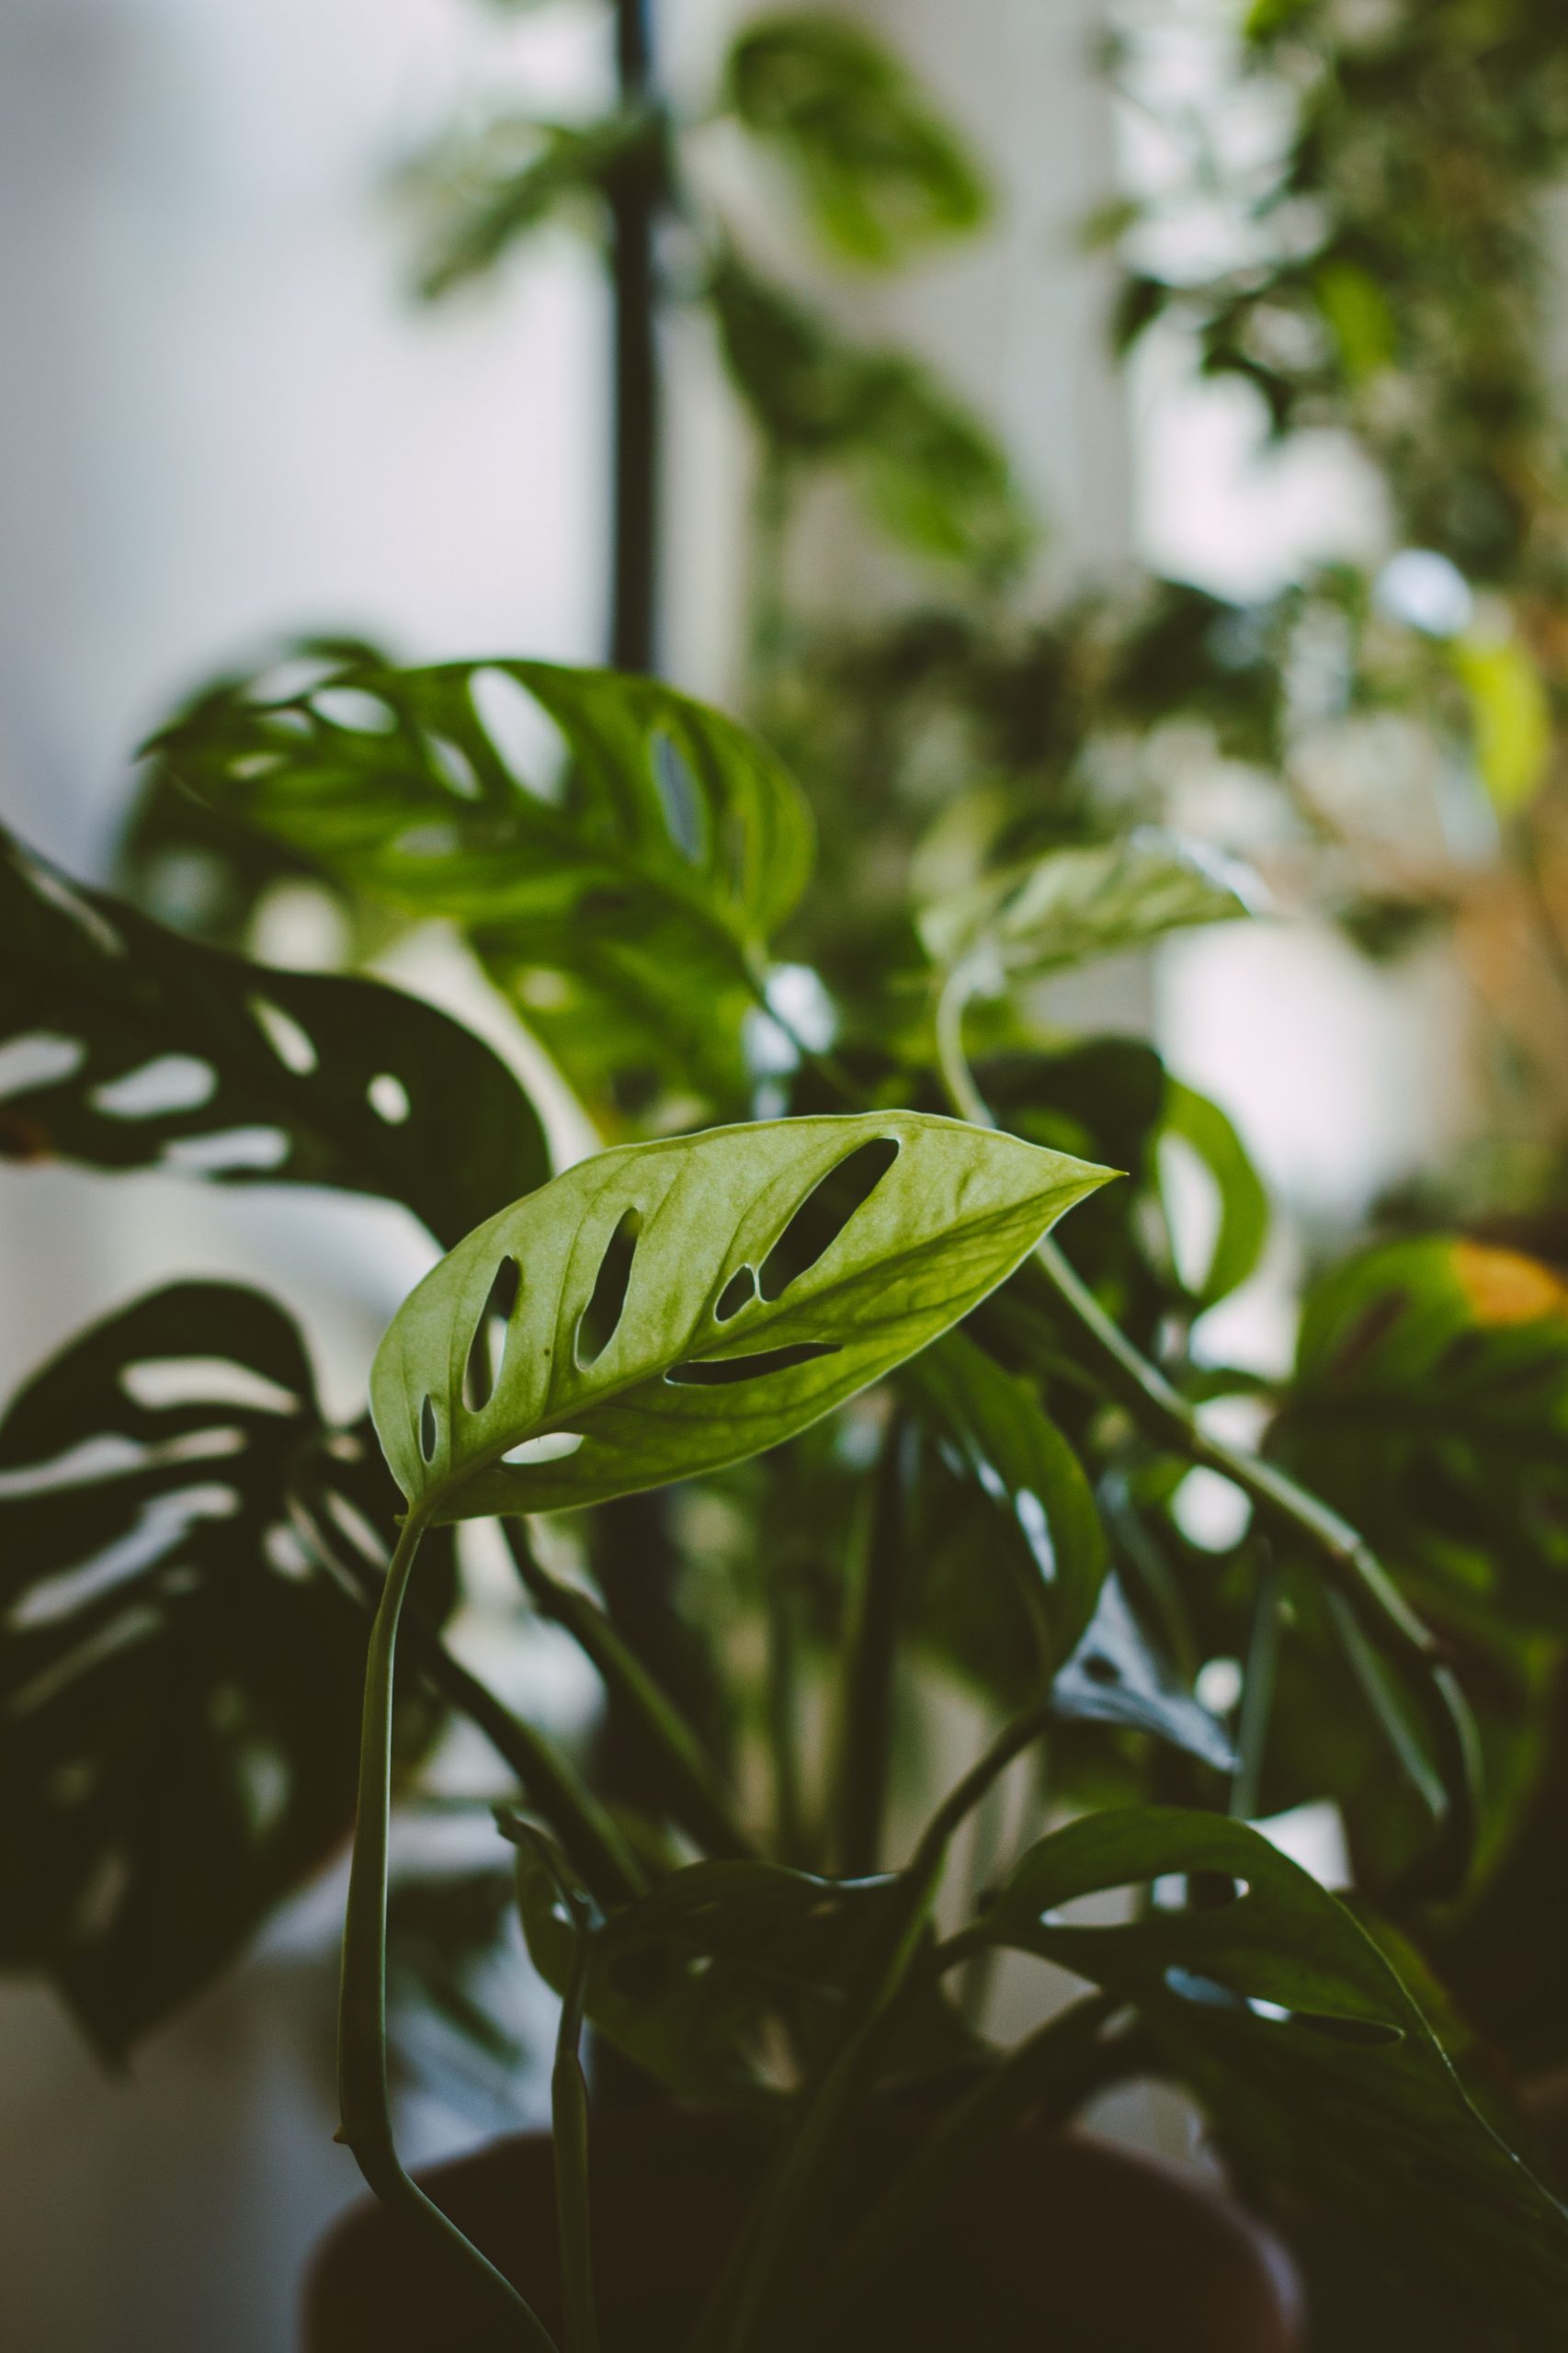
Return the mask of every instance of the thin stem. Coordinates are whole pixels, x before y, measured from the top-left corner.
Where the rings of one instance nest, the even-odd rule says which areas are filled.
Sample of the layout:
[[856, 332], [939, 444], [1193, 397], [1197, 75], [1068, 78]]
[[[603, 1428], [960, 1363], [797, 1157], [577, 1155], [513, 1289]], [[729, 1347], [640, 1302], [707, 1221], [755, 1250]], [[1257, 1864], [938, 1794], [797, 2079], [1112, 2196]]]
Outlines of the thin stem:
[[497, 2313], [506, 2312], [516, 2341], [540, 2353], [557, 2353], [554, 2340], [513, 2285], [413, 2182], [397, 2156], [391, 2118], [386, 2047], [386, 1916], [393, 1687], [398, 1628], [425, 1525], [418, 1513], [409, 1512], [394, 1550], [370, 1636], [362, 1723], [358, 1805], [345, 1926], [339, 2026], [340, 2139], [349, 2146], [369, 2186], [381, 2200], [460, 2261]]
[[844, 1690], [842, 1790], [839, 1810], [839, 1872], [845, 1877], [864, 1877], [879, 1869], [890, 1776], [894, 1671], [906, 1561], [905, 1506], [918, 1445], [918, 1432], [906, 1415], [896, 1414], [884, 1439], [874, 1498], [863, 1578], [852, 1633]]
[[[402, 1635], [415, 1668], [430, 1688], [480, 1729], [517, 1778], [526, 1803], [550, 1824], [589, 1888], [601, 1902], [626, 1901], [646, 1892], [648, 1881], [639, 1859], [608, 1812], [591, 1793], [558, 1746], [514, 1714], [447, 1649], [438, 1630], [415, 1597], [405, 1603]], [[384, 1593], [388, 1572], [331, 1540], [319, 1514], [310, 1515], [312, 1539], [367, 1608], [375, 1612]]]
[[602, 1610], [588, 1597], [554, 1576], [540, 1563], [519, 1521], [504, 1521], [505, 1537], [522, 1582], [540, 1614], [562, 1625], [576, 1642], [665, 1768], [672, 1811], [710, 1856], [725, 1859], [752, 1858], [756, 1849], [736, 1819], [728, 1788], [690, 1723]]
[[[613, 179], [608, 191], [610, 215], [613, 316], [613, 533], [610, 646], [612, 665], [624, 670], [650, 671], [656, 656], [658, 397], [654, 212], [658, 199], [658, 177], [640, 145]], [[648, 104], [653, 85], [651, 0], [616, 0], [616, 63], [619, 101], [627, 108]]]
[[800, 1654], [795, 1597], [785, 1574], [776, 1567], [767, 1585], [767, 1638], [765, 1699], [768, 1751], [773, 1766], [775, 1846], [777, 1853], [787, 1863], [803, 1868], [808, 1855], [801, 1772], [799, 1668]]
[[590, 1954], [586, 1927], [570, 1893], [562, 1890], [578, 1931], [560, 2018], [551, 2083], [552, 2146], [565, 2327], [565, 2353], [597, 2353], [598, 2333], [592, 2261], [588, 2090], [580, 2053]]
[[1236, 1745], [1237, 1763], [1232, 1780], [1228, 1811], [1234, 1819], [1251, 1822], [1259, 1813], [1263, 1768], [1271, 1718], [1282, 1633], [1282, 1575], [1272, 1548], [1267, 1546], [1256, 1597], [1242, 1690], [1242, 1708]]

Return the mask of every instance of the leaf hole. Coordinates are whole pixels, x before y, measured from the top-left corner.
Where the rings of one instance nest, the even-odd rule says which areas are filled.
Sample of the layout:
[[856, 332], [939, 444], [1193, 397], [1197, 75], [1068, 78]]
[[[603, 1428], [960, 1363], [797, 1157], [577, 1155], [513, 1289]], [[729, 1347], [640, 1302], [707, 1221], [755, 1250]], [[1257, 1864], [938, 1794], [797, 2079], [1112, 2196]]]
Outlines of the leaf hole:
[[437, 1449], [437, 1432], [436, 1416], [432, 1399], [427, 1393], [423, 1400], [419, 1419], [419, 1433], [422, 1456], [426, 1463], [433, 1461]]
[[506, 670], [488, 665], [474, 672], [469, 679], [469, 693], [477, 719], [503, 765], [524, 791], [551, 805], [562, 801], [569, 749], [562, 731], [532, 693]]
[[14, 1038], [0, 1046], [0, 1097], [23, 1094], [59, 1084], [69, 1078], [80, 1066], [84, 1059], [84, 1048], [78, 1040], [41, 1030]]
[[264, 997], [253, 996], [248, 1001], [250, 1010], [274, 1052], [290, 1073], [303, 1076], [315, 1070], [318, 1061], [315, 1046], [307, 1032], [293, 1017]]
[[858, 1211], [864, 1206], [899, 1156], [900, 1145], [896, 1139], [877, 1138], [853, 1150], [818, 1182], [796, 1211], [772, 1247], [761, 1268], [758, 1287], [762, 1299], [769, 1302], [777, 1301], [795, 1279], [816, 1265], [842, 1234]]
[[403, 1125], [410, 1116], [411, 1106], [408, 1091], [403, 1081], [391, 1073], [383, 1072], [376, 1074], [369, 1081], [367, 1097], [372, 1109], [387, 1125]]
[[714, 1319], [721, 1323], [729, 1322], [757, 1296], [757, 1281], [756, 1270], [748, 1265], [740, 1268], [727, 1281], [714, 1308]]
[[565, 1460], [575, 1454], [585, 1442], [583, 1433], [554, 1431], [522, 1442], [506, 1452], [502, 1459], [507, 1465], [523, 1468], [535, 1467]]
[[1214, 1979], [1173, 1965], [1165, 1972], [1164, 1982], [1172, 1995], [1197, 2006], [1244, 2015], [1268, 2026], [1298, 2029], [1331, 2040], [1363, 2048], [1386, 2047], [1403, 2040], [1403, 2029], [1382, 2019], [1298, 2011], [1267, 1997], [1245, 1995]]
[[396, 713], [383, 699], [362, 688], [342, 686], [325, 688], [310, 696], [311, 706], [315, 714], [334, 728], [358, 733], [390, 733], [397, 725]]
[[622, 1213], [605, 1247], [591, 1296], [579, 1319], [574, 1340], [575, 1362], [585, 1369], [596, 1363], [608, 1347], [622, 1317], [642, 1224], [641, 1212], [631, 1207]]
[[822, 1358], [835, 1356], [842, 1351], [838, 1344], [802, 1342], [744, 1357], [695, 1360], [674, 1366], [665, 1374], [666, 1382], [676, 1385], [707, 1386], [731, 1385], [777, 1374]]
[[95, 1108], [117, 1118], [153, 1118], [198, 1108], [209, 1100], [217, 1087], [216, 1073], [209, 1063], [186, 1053], [161, 1054], [131, 1072], [94, 1088], [89, 1099]]
[[290, 1156], [290, 1140], [281, 1128], [257, 1125], [229, 1129], [215, 1134], [176, 1139], [165, 1146], [161, 1165], [191, 1173], [219, 1176], [276, 1169]]
[[150, 1412], [183, 1406], [221, 1406], [264, 1414], [298, 1414], [302, 1400], [281, 1383], [243, 1363], [225, 1358], [170, 1357], [138, 1360], [124, 1366], [119, 1376], [122, 1388], [134, 1404]]
[[687, 756], [665, 730], [655, 731], [650, 743], [650, 764], [668, 834], [676, 849], [691, 864], [700, 863], [705, 847], [705, 806], [699, 787]]
[[1247, 1881], [1204, 1874], [1201, 1906], [1195, 1904], [1192, 1881], [1183, 1873], [1164, 1873], [1138, 1881], [1083, 1891], [1040, 1915], [1043, 1927], [1094, 1930], [1122, 1927], [1145, 1912], [1163, 1916], [1197, 1908], [1211, 1911], [1237, 1901], [1248, 1892]]
[[464, 1379], [464, 1402], [469, 1411], [478, 1413], [488, 1404], [499, 1378], [504, 1360], [506, 1327], [516, 1307], [521, 1285], [518, 1263], [509, 1256], [499, 1261], [471, 1344]]
[[441, 781], [463, 800], [475, 801], [482, 797], [482, 786], [471, 760], [459, 745], [445, 736], [431, 734], [425, 739], [429, 760]]

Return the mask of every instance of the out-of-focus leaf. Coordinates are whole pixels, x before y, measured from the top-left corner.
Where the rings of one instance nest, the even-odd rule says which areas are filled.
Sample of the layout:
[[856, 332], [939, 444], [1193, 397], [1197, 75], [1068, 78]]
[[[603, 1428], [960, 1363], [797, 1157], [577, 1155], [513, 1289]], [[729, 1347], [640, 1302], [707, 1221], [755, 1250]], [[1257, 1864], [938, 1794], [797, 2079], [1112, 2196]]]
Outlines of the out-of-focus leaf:
[[226, 682], [202, 696], [148, 747], [153, 763], [203, 800], [280, 837], [358, 890], [407, 913], [455, 921], [575, 1079], [585, 1039], [590, 1087], [603, 1080], [603, 1039], [679, 1078], [732, 1100], [747, 1083], [741, 1034], [765, 940], [793, 905], [811, 866], [810, 816], [792, 780], [760, 743], [721, 714], [650, 679], [510, 660], [410, 669], [353, 665], [297, 686]]
[[1114, 844], [1061, 849], [987, 879], [923, 911], [920, 933], [932, 960], [948, 966], [971, 958], [990, 960], [998, 984], [1034, 978], [1106, 954], [1142, 947], [1168, 933], [1251, 915], [1259, 909], [1259, 885], [1247, 870], [1205, 847], [1142, 826]]
[[99, 1168], [182, 1168], [225, 1182], [305, 1182], [382, 1196], [406, 1204], [443, 1243], [454, 1240], [522, 1186], [544, 1181], [549, 1161], [537, 1112], [492, 1049], [438, 1010], [370, 979], [271, 971], [179, 937], [108, 894], [79, 889], [0, 833], [0, 1157], [74, 1159]]
[[1191, 1289], [1198, 1306], [1208, 1308], [1237, 1289], [1256, 1268], [1268, 1233], [1269, 1206], [1267, 1191], [1231, 1120], [1218, 1104], [1166, 1074], [1163, 1133], [1177, 1138], [1197, 1155], [1215, 1185], [1219, 1199], [1218, 1217], [1206, 1268]]
[[[899, 1383], [939, 1438], [953, 1466], [984, 1498], [980, 1522], [991, 1540], [983, 1552], [998, 1553], [1036, 1629], [1042, 1677], [1055, 1660], [1066, 1661], [1093, 1619], [1107, 1564], [1106, 1540], [1089, 1483], [1076, 1455], [1027, 1388], [961, 1333], [950, 1333], [903, 1368]], [[990, 1563], [981, 1555], [971, 1564], [977, 1585], [987, 1585]]]
[[[0, 1956], [7, 1967], [46, 1972], [100, 2050], [116, 2058], [233, 1960], [262, 1922], [346, 1837], [354, 1815], [358, 1722], [368, 1619], [324, 1568], [312, 1520], [363, 1552], [391, 1544], [398, 1496], [363, 1437], [325, 1429], [301, 1338], [287, 1315], [262, 1295], [231, 1284], [191, 1282], [154, 1292], [80, 1336], [17, 1392], [0, 1424]], [[449, 1591], [449, 1548], [424, 1589]]]
[[1545, 778], [1551, 754], [1553, 735], [1552, 713], [1546, 683], [1526, 649], [1516, 640], [1471, 637], [1455, 642], [1449, 655], [1470, 701], [1477, 765], [1490, 799], [1502, 816], [1510, 815], [1528, 804]]
[[1515, 1252], [1461, 1238], [1426, 1236], [1373, 1249], [1333, 1271], [1306, 1298], [1295, 1372], [1275, 1438], [1288, 1464], [1354, 1519], [1396, 1570], [1431, 1582], [1446, 1611], [1560, 1632], [1568, 1628], [1568, 1285], [1543, 1265]]
[[[1544, 2345], [1555, 2337], [1568, 2297], [1568, 2215], [1473, 2108], [1430, 2028], [1383, 1954], [1344, 1906], [1247, 1826], [1183, 1811], [1126, 1807], [1079, 1820], [1027, 1853], [980, 1924], [978, 1938], [1039, 1954], [1135, 2003], [1168, 2057], [1252, 2162], [1344, 2216], [1376, 2246]], [[1142, 1895], [1151, 1907], [1122, 1926], [1078, 1925], [1069, 1907], [1111, 1888]], [[1218, 1877], [1232, 1881], [1232, 1901], [1206, 1902]], [[1182, 1900], [1196, 1875], [1204, 1875], [1204, 1895]]]
[[858, 345], [840, 335], [827, 319], [757, 273], [730, 249], [715, 264], [708, 285], [726, 367], [763, 435], [781, 459], [841, 466], [871, 517], [892, 536], [922, 554], [1001, 574], [1014, 566], [1029, 543], [1031, 525], [1002, 450], [991, 433], [926, 371], [903, 353]]
[[[472, 1234], [417, 1287], [389, 1328], [371, 1376], [372, 1410], [392, 1472], [410, 1502], [439, 1520], [579, 1506], [716, 1469], [781, 1443], [937, 1336], [1004, 1279], [1062, 1212], [1104, 1180], [1103, 1170], [953, 1120], [894, 1112], [767, 1122], [615, 1150], [581, 1164]], [[480, 1401], [470, 1387], [472, 1343], [492, 1316], [498, 1278], [514, 1292], [493, 1389]]]
[[[661, 2081], [685, 2096], [729, 2106], [766, 2108], [777, 2102], [776, 2038], [782, 2024], [801, 2056], [826, 2050], [845, 2028], [852, 1992], [883, 1932], [891, 1880], [833, 1881], [761, 1862], [706, 1862], [676, 1872], [645, 1898], [594, 1927], [585, 2013], [596, 2029]], [[891, 2029], [880, 2056], [884, 2075], [904, 2075], [949, 2065], [973, 2053], [974, 2042], [944, 1999], [929, 1986]], [[575, 1932], [554, 1876], [524, 1847], [517, 1876], [529, 1954], [549, 1984], [563, 1985]]]
[[496, 121], [456, 151], [444, 150], [427, 159], [420, 175], [437, 199], [439, 223], [419, 273], [417, 289], [426, 299], [437, 299], [471, 279], [487, 274], [524, 238], [588, 201], [601, 204], [615, 181], [631, 172], [659, 180], [663, 172], [663, 139], [657, 118], [645, 111], [627, 111], [582, 127], [509, 119]]
[[1051, 1691], [1053, 1709], [1065, 1721], [1103, 1723], [1150, 1733], [1218, 1771], [1233, 1771], [1236, 1756], [1223, 1726], [1181, 1683], [1155, 1652], [1134, 1616], [1117, 1576], [1104, 1582], [1093, 1619], [1076, 1651], [1054, 1679]]
[[769, 16], [745, 25], [730, 51], [723, 97], [749, 131], [772, 148], [792, 174], [812, 227], [830, 250], [855, 262], [886, 267], [932, 239], [970, 232], [983, 224], [988, 210], [983, 184], [974, 163], [895, 54], [859, 25], [844, 17], [812, 10]]

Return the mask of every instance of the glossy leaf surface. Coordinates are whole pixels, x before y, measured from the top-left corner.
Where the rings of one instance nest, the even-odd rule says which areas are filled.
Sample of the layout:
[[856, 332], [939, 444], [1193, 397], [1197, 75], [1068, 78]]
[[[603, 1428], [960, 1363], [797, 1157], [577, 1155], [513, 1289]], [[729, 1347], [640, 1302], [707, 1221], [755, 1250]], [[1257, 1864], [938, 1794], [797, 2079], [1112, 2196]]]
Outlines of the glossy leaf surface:
[[744, 1083], [740, 1024], [753, 999], [751, 974], [767, 938], [793, 905], [810, 870], [812, 839], [807, 809], [791, 779], [762, 745], [723, 716], [648, 678], [511, 660], [405, 670], [363, 663], [320, 673], [303, 685], [224, 685], [202, 698], [149, 747], [155, 763], [202, 799], [274, 834], [355, 888], [415, 916], [446, 917], [465, 928], [492, 971], [574, 1075], [574, 1041], [606, 1029], [652, 1063], [723, 1093]]
[[[409, 1297], [384, 1338], [372, 1376], [372, 1406], [388, 1462], [409, 1502], [437, 1519], [562, 1508], [711, 1471], [781, 1442], [929, 1343], [999, 1283], [1062, 1212], [1104, 1180], [1106, 1171], [954, 1121], [897, 1113], [770, 1122], [615, 1150], [578, 1165], [470, 1235]], [[481, 1404], [467, 1386], [472, 1345], [507, 1265], [516, 1269], [516, 1291], [493, 1389]]]
[[814, 231], [829, 249], [854, 262], [884, 266], [934, 238], [971, 231], [983, 223], [988, 206], [976, 167], [894, 53], [849, 18], [812, 9], [762, 17], [745, 25], [730, 51], [723, 95], [747, 130], [772, 148], [792, 175]]
[[943, 966], [983, 958], [997, 981], [1025, 980], [1104, 955], [1141, 948], [1169, 932], [1241, 917], [1257, 910], [1257, 884], [1246, 871], [1206, 847], [1146, 826], [1108, 845], [1059, 849], [985, 879], [926, 909], [921, 919], [921, 935], [932, 958]]
[[[225, 1283], [180, 1283], [145, 1297], [81, 1336], [20, 1390], [0, 1424], [0, 1952], [7, 1966], [48, 1972], [100, 2050], [116, 2057], [233, 1959], [263, 1920], [346, 1836], [354, 1813], [358, 1716], [368, 1618], [324, 1572], [306, 1513], [343, 1514], [359, 1552], [390, 1543], [396, 1495], [363, 1435], [329, 1436], [319, 1413], [310, 1365], [291, 1321], [260, 1294]], [[442, 1583], [434, 1560], [426, 1592]]]
[[1511, 1622], [1560, 1631], [1568, 1627], [1568, 1286], [1538, 1260], [1468, 1239], [1429, 1235], [1366, 1252], [1325, 1277], [1306, 1300], [1294, 1378], [1276, 1437], [1283, 1457], [1363, 1526], [1394, 1565], [1433, 1582], [1453, 1610], [1501, 1611]]
[[[1492, 2131], [1471, 2103], [1425, 2018], [1378, 1947], [1342, 1904], [1247, 1826], [1176, 1810], [1124, 1808], [1084, 1819], [1040, 1842], [1026, 1855], [981, 1923], [989, 1940], [1042, 1955], [1136, 2004], [1170, 2059], [1251, 2161], [1347, 2217], [1372, 2243], [1517, 2327], [1556, 2334], [1568, 2296], [1568, 2214]], [[1152, 1897], [1151, 1908], [1122, 1926], [1085, 1926], [1067, 1907], [1105, 1889], [1136, 1890]], [[1195, 1873], [1230, 1880], [1230, 1902], [1183, 1901], [1183, 1885]]]
[[107, 1169], [181, 1168], [224, 1182], [303, 1182], [383, 1196], [406, 1204], [447, 1244], [549, 1169], [544, 1138], [532, 1105], [490, 1047], [437, 1009], [372, 980], [274, 971], [185, 939], [110, 895], [76, 887], [0, 835], [0, 1154], [23, 1160], [60, 1157]]

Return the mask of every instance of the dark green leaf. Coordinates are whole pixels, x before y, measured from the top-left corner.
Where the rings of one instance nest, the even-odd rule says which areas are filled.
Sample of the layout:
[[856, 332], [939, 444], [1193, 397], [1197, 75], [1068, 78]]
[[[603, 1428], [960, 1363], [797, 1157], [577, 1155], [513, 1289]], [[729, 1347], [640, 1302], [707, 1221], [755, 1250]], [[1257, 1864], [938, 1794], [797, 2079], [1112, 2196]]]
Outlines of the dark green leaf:
[[985, 189], [972, 160], [894, 53], [853, 20], [824, 12], [805, 11], [756, 19], [744, 28], [730, 51], [724, 97], [749, 131], [770, 145], [792, 174], [813, 228], [828, 248], [854, 262], [887, 266], [934, 238], [965, 233], [983, 225], [987, 210]]
[[[767, 1122], [615, 1150], [579, 1165], [470, 1236], [406, 1300], [379, 1350], [370, 1387], [377, 1426], [395, 1478], [412, 1504], [437, 1519], [568, 1507], [702, 1473], [781, 1443], [936, 1337], [995, 1287], [1062, 1212], [1104, 1180], [1105, 1171], [981, 1129], [906, 1112]], [[494, 1389], [479, 1404], [466, 1386], [472, 1346], [507, 1265], [517, 1270]], [[613, 1298], [600, 1291], [614, 1261]]]
[[858, 345], [840, 335], [825, 316], [764, 278], [730, 250], [715, 265], [708, 284], [726, 367], [762, 434], [782, 460], [842, 467], [872, 518], [891, 535], [922, 554], [996, 574], [1012, 569], [1028, 545], [1032, 528], [1001, 448], [984, 426], [926, 372], [902, 352]]
[[[574, 1077], [584, 1040], [635, 1053], [680, 1080], [733, 1098], [746, 1084], [741, 1035], [765, 941], [793, 905], [811, 867], [811, 822], [794, 783], [760, 744], [722, 715], [650, 679], [521, 661], [403, 670], [362, 664], [319, 675], [303, 687], [224, 684], [200, 699], [149, 747], [154, 762], [203, 800], [277, 835], [358, 890], [408, 914], [457, 922]], [[606, 1054], [590, 1052], [590, 1080], [600, 1078]]]
[[1071, 1654], [1092, 1620], [1108, 1562], [1105, 1537], [1087, 1479], [1076, 1456], [1028, 1390], [960, 1333], [951, 1333], [913, 1359], [900, 1374], [900, 1384], [941, 1438], [955, 1465], [983, 1498], [983, 1540], [971, 1565], [975, 1579], [986, 1582], [992, 1564], [986, 1554], [998, 1554], [1038, 1632], [1040, 1675]]
[[1432, 1235], [1373, 1249], [1332, 1272], [1307, 1297], [1295, 1374], [1275, 1439], [1284, 1459], [1360, 1525], [1395, 1567], [1431, 1582], [1449, 1611], [1562, 1632], [1568, 1625], [1568, 1288], [1547, 1267], [1515, 1252], [1469, 1240]]
[[0, 834], [0, 1154], [22, 1160], [63, 1157], [107, 1168], [183, 1167], [220, 1181], [312, 1183], [382, 1196], [405, 1203], [446, 1243], [549, 1170], [542, 1131], [533, 1107], [491, 1049], [437, 1009], [369, 979], [270, 971], [181, 938], [110, 896], [74, 886]]
[[1206, 1308], [1230, 1294], [1255, 1270], [1268, 1233], [1269, 1208], [1267, 1191], [1232, 1121], [1218, 1104], [1167, 1075], [1162, 1128], [1165, 1134], [1180, 1139], [1197, 1155], [1215, 1185], [1220, 1199], [1217, 1223], [1205, 1270], [1191, 1288], [1198, 1305]]
[[[1343, 2214], [1376, 2245], [1506, 2323], [1554, 2342], [1568, 2302], [1568, 2216], [1472, 2107], [1434, 2034], [1382, 1952], [1343, 1905], [1246, 1825], [1175, 1810], [1128, 1808], [1085, 1818], [1031, 1848], [984, 1916], [979, 1933], [987, 1940], [1037, 1953], [1135, 2003], [1171, 2061], [1252, 2162]], [[1151, 1907], [1123, 1926], [1077, 1925], [1067, 1907], [1109, 1888], [1139, 1892]], [[1210, 1894], [1218, 1876], [1233, 1882], [1232, 1901], [1181, 1900], [1200, 1875]]]
[[180, 1283], [144, 1298], [80, 1336], [21, 1389], [0, 1425], [0, 1740], [6, 1802], [0, 1813], [0, 1950], [7, 1966], [46, 1971], [101, 2050], [117, 2057], [234, 1958], [268, 1913], [325, 1859], [351, 1825], [367, 1619], [324, 1570], [311, 1515], [363, 1554], [390, 1545], [397, 1497], [361, 1433], [330, 1436], [322, 1423], [309, 1363], [293, 1324], [267, 1298], [227, 1283]]

